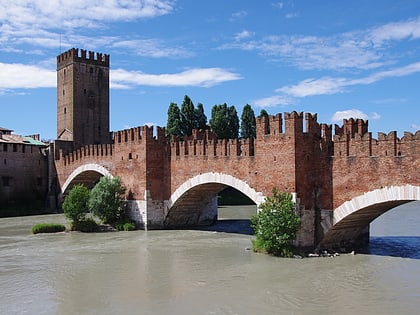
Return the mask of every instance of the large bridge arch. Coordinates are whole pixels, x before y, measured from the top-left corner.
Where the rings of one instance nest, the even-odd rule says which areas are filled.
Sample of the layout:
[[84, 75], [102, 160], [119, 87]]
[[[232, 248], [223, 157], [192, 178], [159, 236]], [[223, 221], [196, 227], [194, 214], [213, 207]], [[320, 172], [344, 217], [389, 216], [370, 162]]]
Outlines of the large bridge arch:
[[363, 234], [368, 235], [369, 231], [369, 224], [378, 217], [391, 209], [403, 204], [420, 199], [420, 186], [406, 185], [402, 186], [392, 186], [374, 190], [356, 197], [351, 200], [344, 203], [333, 211], [332, 225], [321, 241], [318, 247], [329, 247], [350, 244], [357, 241]]
[[64, 183], [61, 188], [62, 195], [64, 195], [68, 189], [77, 184], [83, 184], [88, 187], [97, 182], [98, 179], [103, 176], [107, 176], [112, 178], [113, 176], [106, 168], [98, 164], [91, 163], [89, 164], [81, 165], [72, 172], [68, 177]]
[[217, 194], [227, 187], [233, 187], [245, 195], [257, 205], [261, 204], [264, 200], [262, 193], [255, 190], [244, 181], [231, 175], [222, 173], [210, 172], [198, 175], [186, 181], [174, 191], [169, 199], [165, 204], [164, 211], [164, 225], [168, 227], [184, 226], [206, 224], [212, 222], [217, 216]]

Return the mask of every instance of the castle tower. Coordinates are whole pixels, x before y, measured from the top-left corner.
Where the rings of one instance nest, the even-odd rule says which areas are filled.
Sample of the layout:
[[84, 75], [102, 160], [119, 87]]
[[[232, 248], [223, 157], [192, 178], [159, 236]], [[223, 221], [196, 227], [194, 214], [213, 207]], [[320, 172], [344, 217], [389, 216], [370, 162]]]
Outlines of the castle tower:
[[57, 140], [73, 141], [73, 148], [75, 149], [87, 144], [110, 143], [111, 139], [109, 129], [109, 55], [98, 53], [90, 52], [86, 55], [86, 50], [80, 50], [73, 48], [57, 56]]

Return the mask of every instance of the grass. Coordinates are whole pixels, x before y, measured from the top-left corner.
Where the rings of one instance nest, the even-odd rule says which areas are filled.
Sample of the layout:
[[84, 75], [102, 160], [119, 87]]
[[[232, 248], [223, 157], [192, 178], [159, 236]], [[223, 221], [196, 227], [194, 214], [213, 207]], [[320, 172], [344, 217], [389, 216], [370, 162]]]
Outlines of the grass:
[[61, 224], [53, 223], [39, 223], [41, 224], [37, 224], [32, 227], [32, 232], [33, 234], [44, 233], [51, 233], [62, 232], [66, 230], [65, 226]]

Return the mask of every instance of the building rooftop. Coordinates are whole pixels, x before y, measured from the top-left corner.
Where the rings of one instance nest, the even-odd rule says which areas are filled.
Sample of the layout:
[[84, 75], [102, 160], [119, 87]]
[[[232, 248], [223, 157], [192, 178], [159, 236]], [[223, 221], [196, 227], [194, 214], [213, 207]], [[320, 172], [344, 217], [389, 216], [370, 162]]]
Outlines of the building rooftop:
[[40, 138], [39, 134], [32, 135], [28, 136], [24, 136], [13, 134], [13, 130], [8, 129], [6, 128], [0, 127], [0, 143], [24, 144], [40, 146], [46, 146], [47, 144], [41, 141], [40, 142]]

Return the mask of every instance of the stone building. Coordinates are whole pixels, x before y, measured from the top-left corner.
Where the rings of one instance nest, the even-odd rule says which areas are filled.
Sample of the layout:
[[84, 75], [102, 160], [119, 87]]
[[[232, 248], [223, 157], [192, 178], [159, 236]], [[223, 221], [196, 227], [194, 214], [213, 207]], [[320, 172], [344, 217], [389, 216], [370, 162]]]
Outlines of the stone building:
[[15, 211], [19, 211], [23, 208], [27, 208], [33, 211], [45, 208], [45, 199], [48, 189], [48, 145], [40, 140], [40, 135], [23, 136], [14, 134], [12, 130], [5, 128], [0, 128], [0, 216], [9, 215], [11, 210]]

